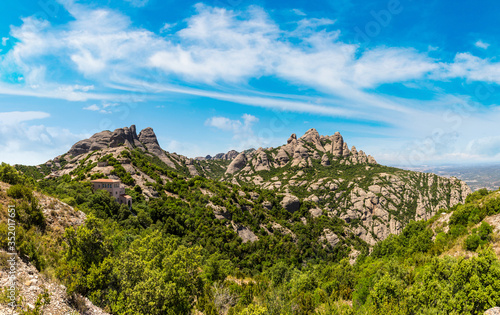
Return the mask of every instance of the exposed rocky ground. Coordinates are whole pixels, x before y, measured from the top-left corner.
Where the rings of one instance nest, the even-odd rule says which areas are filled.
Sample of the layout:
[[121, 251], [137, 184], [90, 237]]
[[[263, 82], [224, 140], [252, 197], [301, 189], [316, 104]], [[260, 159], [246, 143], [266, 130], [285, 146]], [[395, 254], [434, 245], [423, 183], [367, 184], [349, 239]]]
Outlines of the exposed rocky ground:
[[[50, 302], [40, 308], [43, 314], [52, 315], [82, 314], [95, 315], [102, 315], [107, 314], [99, 308], [92, 304], [88, 299], [78, 296], [68, 297], [66, 293], [66, 288], [50, 276], [44, 273], [40, 273], [35, 267], [16, 256], [16, 287], [18, 290], [18, 307], [17, 312], [24, 310], [34, 309], [38, 298], [45, 292], [49, 293]], [[53, 241], [57, 243], [57, 238], [62, 236], [64, 229], [71, 226], [76, 227], [84, 223], [86, 216], [83, 212], [79, 211], [55, 198], [35, 192], [34, 194], [39, 203], [42, 208], [47, 224], [46, 231], [49, 235], [53, 235]], [[8, 265], [6, 260], [12, 256], [0, 250], [0, 291], [5, 292], [7, 286], [10, 285], [8, 277]], [[16, 204], [13, 200], [7, 196], [6, 192], [10, 185], [0, 181], [0, 208], [2, 211], [2, 220], [4, 220], [6, 206]], [[13, 314], [12, 309], [3, 301], [0, 305], [0, 314]]]
[[[41, 314], [50, 315], [67, 315], [71, 314], [100, 315], [109, 314], [92, 304], [87, 298], [79, 296], [68, 297], [66, 293], [66, 288], [55, 280], [49, 278], [43, 274], [39, 273], [37, 269], [32, 265], [18, 258], [16, 266], [16, 277], [17, 275], [16, 287], [19, 295], [17, 311], [24, 310], [35, 309], [37, 299], [46, 292], [49, 294], [50, 302], [40, 308]], [[8, 283], [6, 269], [0, 271], [0, 286], [4, 291]], [[2, 303], [0, 306], [0, 314], [15, 314], [12, 308], [7, 305]], [[3, 251], [0, 255], [5, 255]]]

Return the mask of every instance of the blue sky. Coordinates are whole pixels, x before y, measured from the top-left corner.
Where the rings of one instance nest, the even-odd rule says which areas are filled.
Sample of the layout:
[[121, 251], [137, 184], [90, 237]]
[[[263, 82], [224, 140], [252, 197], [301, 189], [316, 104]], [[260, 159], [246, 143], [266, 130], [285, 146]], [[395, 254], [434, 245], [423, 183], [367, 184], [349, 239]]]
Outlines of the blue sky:
[[494, 162], [500, 159], [500, 110], [499, 15], [500, 3], [493, 1], [427, 1], [395, 0], [373, 1], [338, 0], [316, 1], [268, 1], [222, 0], [202, 2], [145, 0], [74, 1], [70, 0], [3, 1], [0, 5], [0, 162], [38, 164], [67, 151], [73, 143], [96, 132], [136, 124], [138, 129], [153, 126], [164, 149], [192, 157], [228, 151], [281, 145], [293, 133], [301, 135], [311, 127], [328, 136], [339, 130], [347, 142], [372, 155], [382, 164], [410, 166]]

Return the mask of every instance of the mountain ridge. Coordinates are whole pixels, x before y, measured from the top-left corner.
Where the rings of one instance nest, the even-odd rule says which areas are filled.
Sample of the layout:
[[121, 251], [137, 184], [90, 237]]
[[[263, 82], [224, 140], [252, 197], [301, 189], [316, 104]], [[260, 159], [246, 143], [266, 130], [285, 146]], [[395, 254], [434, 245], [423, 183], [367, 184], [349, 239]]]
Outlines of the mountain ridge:
[[[208, 158], [198, 159], [167, 152], [160, 147], [153, 129], [149, 127], [144, 129], [137, 135], [136, 126], [97, 133], [88, 139], [77, 142], [66, 154], [55, 159], [51, 176], [58, 177], [68, 175], [82, 179], [106, 177], [120, 179], [130, 186], [138, 186], [146, 198], [157, 198], [162, 192], [151, 183], [172, 181], [170, 177], [160, 172], [156, 175], [141, 168], [134, 159], [139, 154], [159, 159], [164, 167], [189, 177], [200, 176], [240, 186], [246, 186], [274, 191], [282, 200], [279, 206], [293, 213], [304, 207], [315, 217], [340, 218], [351, 226], [349, 231], [371, 245], [391, 234], [398, 234], [410, 220], [428, 219], [440, 209], [451, 207], [464, 201], [471, 190], [465, 183], [455, 178], [445, 178], [430, 174], [401, 170], [378, 164], [374, 158], [353, 146], [349, 148], [339, 131], [329, 136], [320, 135], [316, 129], [311, 128], [300, 137], [293, 133], [284, 144], [275, 148], [260, 148], [238, 152], [234, 150]], [[112, 165], [100, 167], [96, 162], [113, 159]], [[330, 235], [329, 239], [340, 238], [325, 230], [323, 236]], [[223, 215], [223, 211], [216, 209], [217, 215]]]

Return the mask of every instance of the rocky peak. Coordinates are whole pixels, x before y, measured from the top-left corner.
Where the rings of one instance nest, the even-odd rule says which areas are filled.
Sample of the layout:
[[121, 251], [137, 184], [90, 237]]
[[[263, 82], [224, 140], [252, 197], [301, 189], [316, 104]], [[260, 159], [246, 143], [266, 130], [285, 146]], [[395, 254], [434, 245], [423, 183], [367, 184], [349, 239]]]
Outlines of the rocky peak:
[[343, 155], [343, 153], [344, 143], [343, 138], [339, 132], [335, 132], [335, 133], [332, 137], [332, 154], [337, 157], [339, 157]]
[[289, 144], [295, 140], [297, 140], [297, 137], [295, 133], [293, 133], [287, 141], [287, 144]]
[[321, 142], [321, 138], [317, 130], [313, 128], [310, 128], [300, 139], [303, 141], [313, 143], [318, 150], [324, 152], [325, 150]]
[[312, 142], [317, 139], [318, 141], [320, 138], [320, 136], [318, 132], [315, 128], [312, 128], [307, 131], [306, 132], [300, 139], [304, 139], [303, 140], [308, 142]]
[[86, 154], [95, 150], [103, 150], [109, 148], [113, 148], [121, 146], [125, 146], [131, 149], [137, 148], [148, 151], [156, 155], [169, 166], [175, 168], [175, 164], [169, 159], [159, 145], [157, 138], [152, 128], [148, 127], [144, 129], [137, 136], [137, 130], [135, 124], [129, 127], [119, 128], [113, 131], [103, 131], [95, 134], [88, 139], [82, 140], [73, 145], [71, 149], [68, 152], [69, 155], [75, 157], [79, 155]]
[[225, 154], [223, 155], [222, 159], [227, 160], [232, 160], [238, 156], [239, 152], [235, 150], [231, 150], [229, 151]]
[[152, 128], [150, 127], [146, 127], [148, 128], [143, 129], [139, 134], [138, 140], [142, 143], [147, 147], [149, 145], [154, 146], [158, 146], [159, 148], [159, 142], [158, 144], [157, 138]]
[[356, 147], [354, 146], [351, 147], [351, 152], [353, 155], [357, 155], [358, 152], [357, 151]]
[[126, 127], [117, 129], [112, 132], [107, 130], [95, 134], [88, 139], [82, 140], [73, 145], [71, 149], [67, 152], [71, 156], [76, 156], [97, 150], [101, 150], [110, 147], [112, 148], [124, 145], [130, 148], [142, 147], [136, 133], [136, 128], [134, 124], [129, 128]]
[[122, 145], [124, 145], [130, 148], [133, 148], [137, 146], [141, 146], [138, 138], [136, 132], [136, 128], [134, 124], [129, 128], [125, 127], [116, 129], [112, 134], [109, 141], [109, 147], [116, 147]]

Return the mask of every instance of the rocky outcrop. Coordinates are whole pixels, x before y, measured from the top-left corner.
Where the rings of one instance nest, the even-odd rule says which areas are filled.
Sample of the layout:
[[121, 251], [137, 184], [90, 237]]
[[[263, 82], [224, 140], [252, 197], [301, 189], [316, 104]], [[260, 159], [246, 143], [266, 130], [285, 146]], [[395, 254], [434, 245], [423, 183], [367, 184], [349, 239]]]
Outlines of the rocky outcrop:
[[300, 166], [302, 167], [307, 165], [307, 160], [309, 157], [309, 151], [303, 145], [299, 143], [300, 144], [296, 145], [293, 153], [293, 157], [292, 166]]
[[109, 131], [103, 131], [93, 135], [93, 136], [88, 139], [82, 140], [74, 144], [70, 150], [68, 151], [68, 155], [72, 156], [76, 156], [97, 150], [100, 150], [108, 147], [110, 142], [111, 137], [113, 133]]
[[256, 172], [261, 171], [268, 171], [270, 170], [270, 166], [267, 154], [262, 148], [259, 148], [256, 152], [254, 156], [255, 156], [252, 160], [252, 165], [254, 169]]
[[321, 142], [320, 137], [320, 136], [317, 130], [313, 128], [310, 128], [300, 139], [305, 142], [312, 143], [317, 150], [324, 152], [325, 150]]
[[115, 147], [119, 146], [124, 145], [131, 149], [135, 147], [143, 147], [139, 140], [136, 133], [136, 128], [134, 124], [129, 128], [126, 127], [122, 128], [116, 129], [112, 134], [109, 141], [109, 147]]
[[277, 154], [275, 158], [275, 160], [280, 164], [277, 166], [283, 166], [287, 164], [289, 162], [290, 158], [286, 151], [284, 149], [280, 149]]
[[336, 157], [340, 157], [343, 155], [343, 151], [344, 145], [343, 138], [339, 132], [335, 132], [331, 139], [332, 143], [332, 149], [331, 153]]
[[155, 133], [152, 128], [148, 127], [139, 132], [138, 141], [143, 144], [144, 147], [150, 152], [154, 154], [159, 157], [162, 161], [170, 167], [175, 168], [177, 167], [170, 158], [166, 155], [165, 151], [161, 148], [159, 144]]
[[238, 171], [242, 169], [246, 166], [247, 160], [245, 153], [242, 152], [234, 159], [228, 167], [226, 171], [226, 174], [233, 174]]
[[325, 153], [322, 157], [321, 161], [321, 165], [326, 166], [330, 166], [330, 161], [327, 155]]
[[292, 213], [299, 210], [300, 206], [300, 200], [296, 196], [289, 194], [287, 196], [286, 194], [281, 202], [282, 207], [288, 211]]
[[226, 153], [219, 153], [217, 154], [213, 157], [208, 156], [204, 159], [209, 160], [232, 160], [238, 156], [239, 152], [235, 150], [231, 150]]
[[491, 308], [486, 311], [485, 311], [484, 315], [500, 315], [500, 307], [493, 307], [495, 308]]
[[[77, 309], [66, 292], [66, 287], [49, 278], [44, 274], [40, 273], [31, 263], [27, 263], [21, 259], [17, 259], [16, 264], [16, 294], [20, 301], [17, 305], [16, 311], [22, 311], [23, 314], [34, 314], [33, 310], [39, 296], [46, 290], [50, 295], [50, 303], [43, 305], [38, 314], [83, 314], [82, 309], [85, 309], [84, 314], [93, 315], [107, 315], [107, 313], [95, 305], [88, 299], [79, 295], [75, 295], [79, 301], [79, 309]], [[9, 284], [8, 271], [0, 271], [0, 289], [5, 290]], [[5, 303], [0, 303], [0, 314], [17, 314], [17, 312], [13, 312], [12, 308]], [[2, 250], [0, 254], [7, 255]]]
[[[125, 127], [123, 128], [119, 128], [112, 132], [108, 131], [103, 131], [95, 134], [88, 139], [82, 140], [73, 145], [67, 154], [74, 157], [82, 154], [86, 154], [95, 150], [101, 150], [107, 148], [112, 148], [121, 146], [125, 146], [131, 149], [138, 147], [144, 149], [144, 147], [136, 133], [136, 128], [134, 124], [129, 128]], [[153, 139], [157, 139], [155, 135]]]
[[144, 129], [139, 133], [138, 139], [148, 150], [155, 153], [161, 151], [162, 151], [160, 147], [155, 134], [152, 128], [149, 127]]
[[326, 241], [327, 243], [333, 247], [334, 247], [340, 242], [340, 238], [334, 233], [329, 229], [325, 229], [322, 236], [319, 238], [320, 242]]
[[[255, 172], [272, 170], [274, 168], [280, 168], [289, 165], [293, 167], [312, 167], [317, 160], [322, 166], [329, 166], [333, 162], [331, 159], [333, 154], [334, 159], [342, 164], [350, 165], [357, 164], [377, 164], [376, 160], [372, 157], [367, 155], [362, 151], [357, 151], [355, 147], [350, 151], [340, 132], [336, 132], [331, 136], [321, 136], [316, 129], [311, 128], [302, 136], [298, 139], [296, 134], [292, 134], [288, 139], [286, 144], [276, 148], [261, 149], [254, 151], [249, 150], [245, 152], [247, 160], [247, 165], [237, 169], [233, 168], [225, 174], [237, 174], [241, 172], [243, 176], [251, 175]], [[230, 151], [226, 155], [220, 154], [211, 159], [231, 159], [237, 152]], [[266, 152], [267, 157], [263, 156]]]
[[92, 152], [96, 150], [103, 150], [109, 148], [114, 148], [123, 146], [132, 149], [137, 148], [142, 150], [146, 150], [157, 156], [170, 167], [175, 168], [176, 166], [159, 145], [157, 138], [152, 128], [149, 127], [144, 129], [137, 135], [136, 130], [136, 126], [132, 125], [131, 127], [118, 128], [112, 132], [108, 131], [103, 131], [95, 134], [88, 139], [82, 140], [73, 145], [71, 149], [66, 153], [70, 156], [75, 157]]
[[234, 150], [231, 150], [229, 151], [225, 154], [223, 155], [222, 159], [225, 160], [232, 160], [238, 156], [239, 152]]
[[350, 151], [348, 147], [347, 143], [344, 142], [342, 150], [342, 153], [343, 157], [348, 157], [350, 155]]
[[258, 236], [254, 233], [248, 228], [239, 224], [237, 224], [233, 222], [231, 222], [231, 224], [234, 230], [238, 235], [238, 236], [242, 238], [243, 242], [243, 243], [250, 242], [254, 242], [259, 240]]

